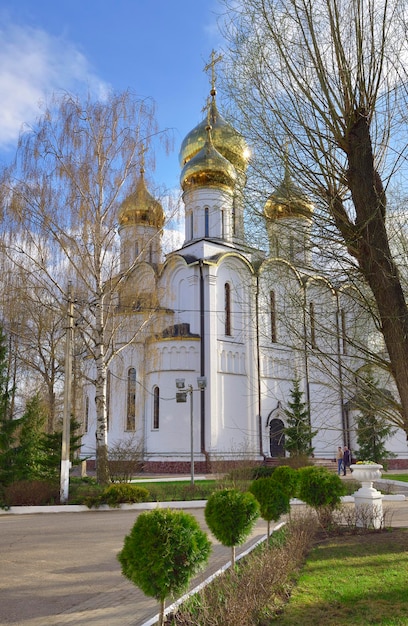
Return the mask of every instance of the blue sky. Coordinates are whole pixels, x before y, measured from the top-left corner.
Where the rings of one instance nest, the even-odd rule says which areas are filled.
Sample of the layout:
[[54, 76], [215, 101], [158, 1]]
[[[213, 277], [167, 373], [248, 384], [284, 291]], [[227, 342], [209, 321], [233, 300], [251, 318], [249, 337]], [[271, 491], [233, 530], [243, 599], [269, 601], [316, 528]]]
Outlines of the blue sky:
[[174, 129], [175, 151], [168, 156], [163, 153], [157, 155], [157, 167], [153, 177], [156, 184], [176, 188], [179, 179], [178, 152], [182, 139], [203, 117], [202, 110], [209, 92], [209, 80], [203, 70], [213, 48], [219, 49], [221, 41], [217, 26], [217, 15], [223, 10], [217, 0], [0, 0], [0, 162], [5, 163], [12, 158], [22, 123], [30, 124], [39, 113], [38, 103], [55, 91], [64, 90], [79, 94], [89, 90], [98, 94], [110, 87], [117, 92], [129, 89], [138, 95], [152, 97], [157, 104], [157, 116], [160, 127]]

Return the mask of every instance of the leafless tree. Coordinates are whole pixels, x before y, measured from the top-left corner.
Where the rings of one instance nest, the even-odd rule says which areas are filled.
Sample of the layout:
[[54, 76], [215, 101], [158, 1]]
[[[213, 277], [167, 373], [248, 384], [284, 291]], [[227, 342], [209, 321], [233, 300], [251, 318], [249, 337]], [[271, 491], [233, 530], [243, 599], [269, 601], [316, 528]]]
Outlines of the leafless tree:
[[[15, 164], [6, 172], [2, 182], [2, 192], [4, 208], [3, 233], [4, 250], [13, 262], [36, 273], [37, 287], [59, 300], [62, 309], [66, 309], [68, 280], [72, 283], [77, 299], [81, 317], [77, 327], [93, 365], [97, 420], [96, 445], [98, 482], [105, 483], [109, 480], [106, 404], [106, 380], [109, 361], [125, 344], [122, 337], [119, 347], [114, 341], [124, 317], [115, 316], [118, 291], [132, 269], [120, 273], [117, 230], [119, 206], [133, 192], [141, 169], [141, 156], [160, 135], [157, 129], [152, 100], [137, 98], [126, 92], [118, 95], [109, 94], [104, 101], [94, 102], [90, 97], [84, 102], [69, 94], [53, 97], [36, 125], [20, 137]], [[140, 329], [136, 326], [126, 336], [126, 342], [131, 341]]]
[[406, 3], [402, 0], [249, 0], [237, 3], [224, 0], [227, 10], [223, 19], [223, 29], [227, 42], [223, 87], [234, 103], [236, 118], [254, 150], [252, 165], [252, 189], [261, 189], [265, 194], [276, 184], [278, 171], [284, 159], [294, 179], [315, 205], [315, 217], [347, 252], [359, 274], [371, 290], [389, 358], [390, 367], [400, 396], [401, 425], [408, 434], [408, 314], [398, 260], [392, 252], [386, 218], [390, 210], [387, 201], [391, 187], [405, 184], [407, 150], [407, 62], [407, 24]]

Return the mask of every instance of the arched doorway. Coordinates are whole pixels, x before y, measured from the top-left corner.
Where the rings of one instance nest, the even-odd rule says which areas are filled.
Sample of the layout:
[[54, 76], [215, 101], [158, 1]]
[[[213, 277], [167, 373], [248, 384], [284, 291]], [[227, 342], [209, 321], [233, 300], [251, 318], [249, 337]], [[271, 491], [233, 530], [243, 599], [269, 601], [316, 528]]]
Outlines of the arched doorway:
[[270, 421], [270, 453], [271, 457], [285, 457], [285, 451], [284, 447], [285, 445], [284, 424], [282, 420], [275, 418]]

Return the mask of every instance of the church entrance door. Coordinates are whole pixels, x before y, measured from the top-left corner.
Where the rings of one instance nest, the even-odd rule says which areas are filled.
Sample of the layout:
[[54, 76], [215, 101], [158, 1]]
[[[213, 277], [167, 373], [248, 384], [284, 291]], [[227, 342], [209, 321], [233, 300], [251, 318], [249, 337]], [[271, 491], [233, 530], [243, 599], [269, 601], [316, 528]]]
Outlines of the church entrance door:
[[270, 423], [270, 451], [271, 457], [285, 457], [284, 443], [285, 445], [284, 424], [282, 420], [278, 419], [272, 419]]

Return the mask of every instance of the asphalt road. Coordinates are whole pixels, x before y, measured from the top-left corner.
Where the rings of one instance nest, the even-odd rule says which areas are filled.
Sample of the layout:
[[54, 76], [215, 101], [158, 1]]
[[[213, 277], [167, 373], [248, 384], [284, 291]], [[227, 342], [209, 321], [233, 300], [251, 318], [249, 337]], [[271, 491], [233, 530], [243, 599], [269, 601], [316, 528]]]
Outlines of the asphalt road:
[[[141, 625], [158, 613], [157, 601], [147, 597], [136, 587], [122, 576], [117, 556], [123, 545], [124, 538], [134, 524], [138, 511], [113, 510], [100, 512], [69, 513], [26, 515], [0, 515], [0, 624], [19, 626], [60, 626], [64, 625], [111, 626]], [[194, 580], [194, 585], [230, 560], [230, 549], [224, 547], [211, 538], [214, 545], [209, 567]], [[253, 543], [266, 532], [265, 521], [260, 520], [254, 530], [249, 543]], [[196, 516], [201, 526], [206, 530], [203, 509], [193, 509], [189, 511]]]

